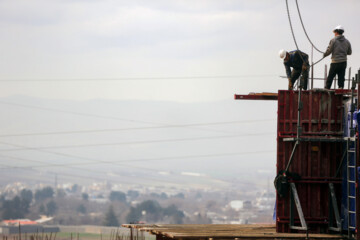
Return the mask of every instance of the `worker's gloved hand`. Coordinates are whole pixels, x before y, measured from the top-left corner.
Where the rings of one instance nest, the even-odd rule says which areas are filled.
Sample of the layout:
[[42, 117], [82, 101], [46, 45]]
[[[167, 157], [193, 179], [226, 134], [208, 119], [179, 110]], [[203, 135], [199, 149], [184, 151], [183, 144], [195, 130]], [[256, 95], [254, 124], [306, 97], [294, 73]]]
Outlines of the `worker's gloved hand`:
[[291, 79], [292, 78], [288, 78], [288, 90], [293, 90], [293, 85]]
[[302, 71], [306, 71], [308, 66], [305, 64], [303, 64], [302, 67]]

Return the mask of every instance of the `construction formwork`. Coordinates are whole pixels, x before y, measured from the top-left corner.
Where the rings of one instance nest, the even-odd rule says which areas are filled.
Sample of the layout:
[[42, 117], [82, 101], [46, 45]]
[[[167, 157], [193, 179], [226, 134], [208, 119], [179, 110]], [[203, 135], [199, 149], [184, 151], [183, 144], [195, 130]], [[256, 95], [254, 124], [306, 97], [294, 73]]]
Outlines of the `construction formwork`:
[[[289, 232], [306, 231], [320, 233], [329, 232], [329, 228], [335, 218], [333, 215], [334, 211], [332, 201], [336, 203], [336, 207], [340, 210], [342, 179], [338, 172], [344, 149], [343, 133], [344, 103], [345, 95], [334, 91], [316, 90], [302, 91], [301, 100], [302, 104], [299, 104], [299, 91], [279, 91], [278, 96], [277, 167], [278, 173], [288, 168], [286, 174], [291, 185], [286, 195], [282, 197], [277, 196], [276, 213], [276, 226], [277, 232]], [[302, 224], [293, 194], [293, 185], [296, 189], [306, 227]], [[335, 197], [331, 199], [331, 186]], [[291, 158], [291, 165], [288, 164]]]

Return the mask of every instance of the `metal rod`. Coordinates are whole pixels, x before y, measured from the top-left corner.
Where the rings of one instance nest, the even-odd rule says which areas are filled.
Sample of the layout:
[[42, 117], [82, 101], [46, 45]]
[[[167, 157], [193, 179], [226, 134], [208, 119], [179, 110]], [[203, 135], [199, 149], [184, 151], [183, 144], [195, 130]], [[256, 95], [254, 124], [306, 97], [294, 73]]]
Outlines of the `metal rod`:
[[290, 157], [289, 161], [285, 170], [285, 173], [288, 171], [292, 162], [294, 154], [296, 149], [299, 144], [299, 143], [298, 139], [295, 143], [294, 147], [290, 156]]
[[349, 68], [348, 79], [348, 89], [350, 89], [351, 75], [351, 67]]
[[344, 161], [347, 151], [344, 151], [341, 161], [334, 177], [335, 179], [339, 174]]
[[313, 52], [314, 46], [312, 46], [311, 57], [312, 66], [311, 71], [311, 85], [310, 89], [313, 89], [313, 84], [314, 76], [314, 72], [313, 57]]
[[303, 105], [302, 107], [301, 96], [302, 89], [300, 87], [298, 94], [298, 109], [297, 124], [297, 139], [299, 139], [301, 134], [301, 132], [300, 115]]
[[301, 96], [302, 88], [299, 88], [298, 95], [298, 108], [297, 125], [297, 138], [295, 144], [295, 145], [291, 154], [289, 161], [285, 170], [285, 174], [288, 171], [293, 160], [294, 154], [296, 149], [300, 142], [299, 139], [300, 139], [301, 131], [301, 126], [300, 122], [301, 118], [300, 117], [301, 112], [303, 105], [302, 107]]
[[325, 64], [324, 78], [324, 89], [326, 87], [327, 75], [327, 65]]
[[333, 183], [329, 183], [329, 188], [331, 196], [331, 201], [335, 216], [336, 223], [339, 230], [340, 232], [341, 226], [341, 221], [339, 212], [338, 208], [337, 201], [336, 197]]
[[296, 188], [294, 183], [290, 183], [291, 188], [293, 196], [294, 196], [294, 201], [297, 209], [298, 215], [300, 219], [301, 224], [301, 228], [297, 228], [299, 229], [302, 230], [307, 230], [307, 226], [303, 213], [302, 209], [298, 195]]

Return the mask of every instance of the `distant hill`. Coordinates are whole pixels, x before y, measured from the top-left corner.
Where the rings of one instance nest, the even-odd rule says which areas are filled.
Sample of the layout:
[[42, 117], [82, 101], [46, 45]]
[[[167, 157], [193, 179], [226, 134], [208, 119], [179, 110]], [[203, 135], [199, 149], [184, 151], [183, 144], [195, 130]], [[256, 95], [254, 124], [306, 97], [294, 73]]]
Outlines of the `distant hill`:
[[[185, 186], [192, 185], [222, 187], [235, 183], [244, 183], [258, 181], [265, 185], [267, 178], [275, 176], [276, 148], [276, 109], [277, 105], [275, 101], [236, 101], [232, 99], [217, 102], [187, 103], [148, 101], [122, 101], [98, 99], [82, 101], [43, 99], [21, 96], [15, 96], [0, 99], [0, 107], [2, 114], [0, 121], [0, 153], [1, 173], [6, 179], [3, 183], [17, 180], [53, 182], [56, 173], [59, 181], [75, 181], [84, 182], [106, 180], [128, 184], [173, 184]], [[199, 173], [199, 176], [191, 176], [180, 173], [189, 172]], [[158, 174], [165, 171], [170, 174]], [[18, 167], [29, 167], [24, 169]]]

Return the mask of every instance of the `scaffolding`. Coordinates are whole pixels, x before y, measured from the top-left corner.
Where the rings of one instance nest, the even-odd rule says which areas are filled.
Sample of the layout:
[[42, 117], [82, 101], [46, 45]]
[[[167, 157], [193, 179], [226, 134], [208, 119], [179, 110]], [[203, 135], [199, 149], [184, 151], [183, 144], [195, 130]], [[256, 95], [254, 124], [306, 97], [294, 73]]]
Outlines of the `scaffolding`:
[[[356, 85], [360, 83], [360, 70], [350, 82], [351, 69], [349, 69], [348, 89], [323, 90], [336, 95], [340, 95], [350, 99], [350, 124], [347, 128], [348, 136], [344, 136], [343, 131], [339, 132], [330, 132], [330, 125], [332, 120], [335, 125], [337, 120], [325, 119], [318, 119], [318, 124], [329, 124], [328, 132], [324, 132], [313, 134], [310, 130], [303, 134], [301, 114], [303, 107], [302, 95], [303, 91], [300, 87], [297, 91], [288, 91], [297, 93], [297, 108], [296, 131], [296, 136], [286, 133], [282, 136], [278, 128], [278, 138], [285, 142], [294, 143], [285, 168], [279, 174], [280, 178], [277, 177], [278, 181], [284, 181], [279, 184], [285, 184], [290, 194], [290, 200], [288, 201], [289, 217], [289, 223], [288, 230], [279, 228], [278, 231], [301, 232], [309, 233], [309, 226], [303, 211], [297, 188], [297, 182], [302, 183], [293, 179], [289, 170], [294, 161], [294, 157], [300, 146], [303, 142], [319, 143], [343, 145], [343, 153], [338, 167], [335, 174], [332, 178], [320, 179], [319, 183], [328, 185], [328, 219], [322, 219], [317, 222], [327, 221], [327, 231], [342, 234], [349, 239], [360, 239], [359, 229], [359, 214], [356, 214], [360, 208], [359, 203], [359, 179], [360, 167], [358, 149], [359, 149], [358, 132], [353, 120], [355, 110], [359, 108], [359, 102], [356, 109], [355, 95], [359, 100], [360, 92], [359, 87], [356, 94]], [[277, 94], [261, 93], [258, 94], [252, 93], [248, 95], [235, 95], [235, 99], [244, 100], [279, 100], [281, 91]], [[342, 207], [342, 217], [340, 213], [338, 200], [340, 189], [335, 186], [340, 184], [339, 177], [342, 168], [347, 170], [343, 172], [343, 185], [342, 198], [346, 200]], [[311, 117], [307, 119], [309, 126], [313, 120]], [[314, 183], [315, 179], [309, 179], [308, 183]], [[313, 76], [310, 87], [313, 88]], [[326, 78], [326, 66], [325, 68], [325, 80]], [[309, 91], [315, 91], [315, 88]], [[278, 150], [278, 158], [280, 153]], [[293, 124], [290, 121], [289, 125]], [[346, 183], [344, 188], [344, 182]]]

